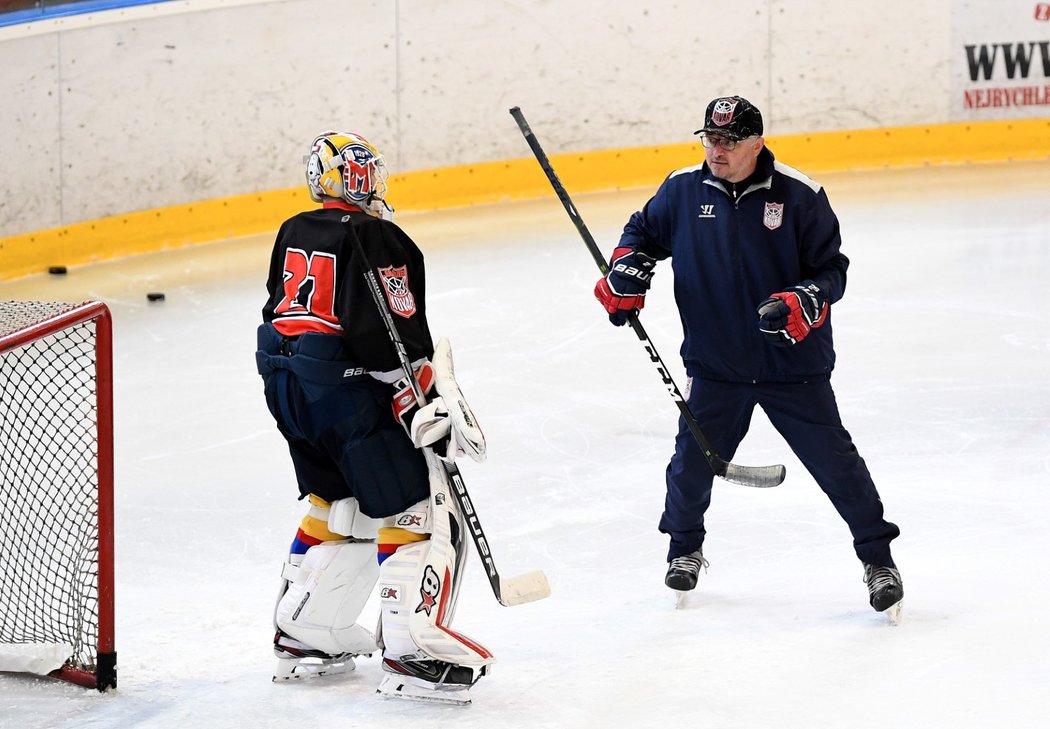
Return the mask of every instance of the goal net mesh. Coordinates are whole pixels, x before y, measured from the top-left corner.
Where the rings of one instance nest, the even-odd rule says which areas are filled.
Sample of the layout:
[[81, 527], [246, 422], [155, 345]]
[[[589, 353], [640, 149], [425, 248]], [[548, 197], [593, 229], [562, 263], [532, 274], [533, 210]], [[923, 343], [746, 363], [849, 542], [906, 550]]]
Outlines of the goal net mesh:
[[0, 579], [0, 644], [46, 644], [67, 646], [72, 650], [65, 664], [82, 670], [95, 669], [99, 616], [98, 433], [96, 396], [95, 321], [72, 325], [28, 343], [12, 343], [19, 333], [77, 305], [52, 302], [0, 302]]

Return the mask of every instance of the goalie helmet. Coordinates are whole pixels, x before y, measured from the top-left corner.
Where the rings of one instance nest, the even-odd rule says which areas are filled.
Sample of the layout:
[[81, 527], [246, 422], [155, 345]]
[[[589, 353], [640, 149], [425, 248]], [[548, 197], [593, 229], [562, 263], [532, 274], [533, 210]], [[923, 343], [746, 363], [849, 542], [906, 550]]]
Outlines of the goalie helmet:
[[314, 139], [309, 156], [305, 156], [307, 183], [312, 199], [320, 203], [326, 198], [341, 199], [360, 208], [367, 213], [379, 218], [388, 217], [392, 211], [385, 201], [387, 172], [382, 156], [376, 147], [357, 133], [324, 131]]

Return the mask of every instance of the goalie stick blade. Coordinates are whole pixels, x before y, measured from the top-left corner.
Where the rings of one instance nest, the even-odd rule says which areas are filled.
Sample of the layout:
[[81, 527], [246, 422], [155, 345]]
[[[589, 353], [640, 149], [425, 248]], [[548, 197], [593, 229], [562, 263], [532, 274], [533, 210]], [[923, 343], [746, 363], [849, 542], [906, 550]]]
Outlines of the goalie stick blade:
[[537, 570], [532, 572], [506, 579], [501, 577], [499, 584], [500, 592], [498, 599], [501, 604], [508, 607], [544, 599], [550, 596], [551, 592], [547, 578], [542, 571]]
[[728, 463], [726, 467], [726, 473], [721, 477], [730, 482], [746, 486], [760, 488], [768, 488], [780, 485], [786, 477], [786, 468], [782, 465], [755, 467], [742, 466]]

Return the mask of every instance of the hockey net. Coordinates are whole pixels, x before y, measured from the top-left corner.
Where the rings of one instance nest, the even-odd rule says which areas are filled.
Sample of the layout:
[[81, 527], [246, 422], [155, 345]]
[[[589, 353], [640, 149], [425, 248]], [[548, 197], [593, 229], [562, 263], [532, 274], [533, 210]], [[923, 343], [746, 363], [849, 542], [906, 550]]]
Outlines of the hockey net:
[[109, 309], [99, 301], [76, 304], [56, 302], [0, 301], [0, 670], [45, 674], [101, 690], [116, 686], [113, 601], [113, 488], [111, 325]]

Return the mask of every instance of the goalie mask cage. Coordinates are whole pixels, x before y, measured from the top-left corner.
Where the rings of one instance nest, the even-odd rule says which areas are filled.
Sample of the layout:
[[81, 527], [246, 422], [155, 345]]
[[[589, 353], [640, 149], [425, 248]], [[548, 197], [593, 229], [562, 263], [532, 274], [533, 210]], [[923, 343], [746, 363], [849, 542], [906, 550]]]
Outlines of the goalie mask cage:
[[116, 686], [116, 658], [114, 642], [112, 361], [112, 329], [109, 309], [101, 302], [71, 303], [24, 301], [0, 302], [0, 670], [44, 674], [100, 690]]

